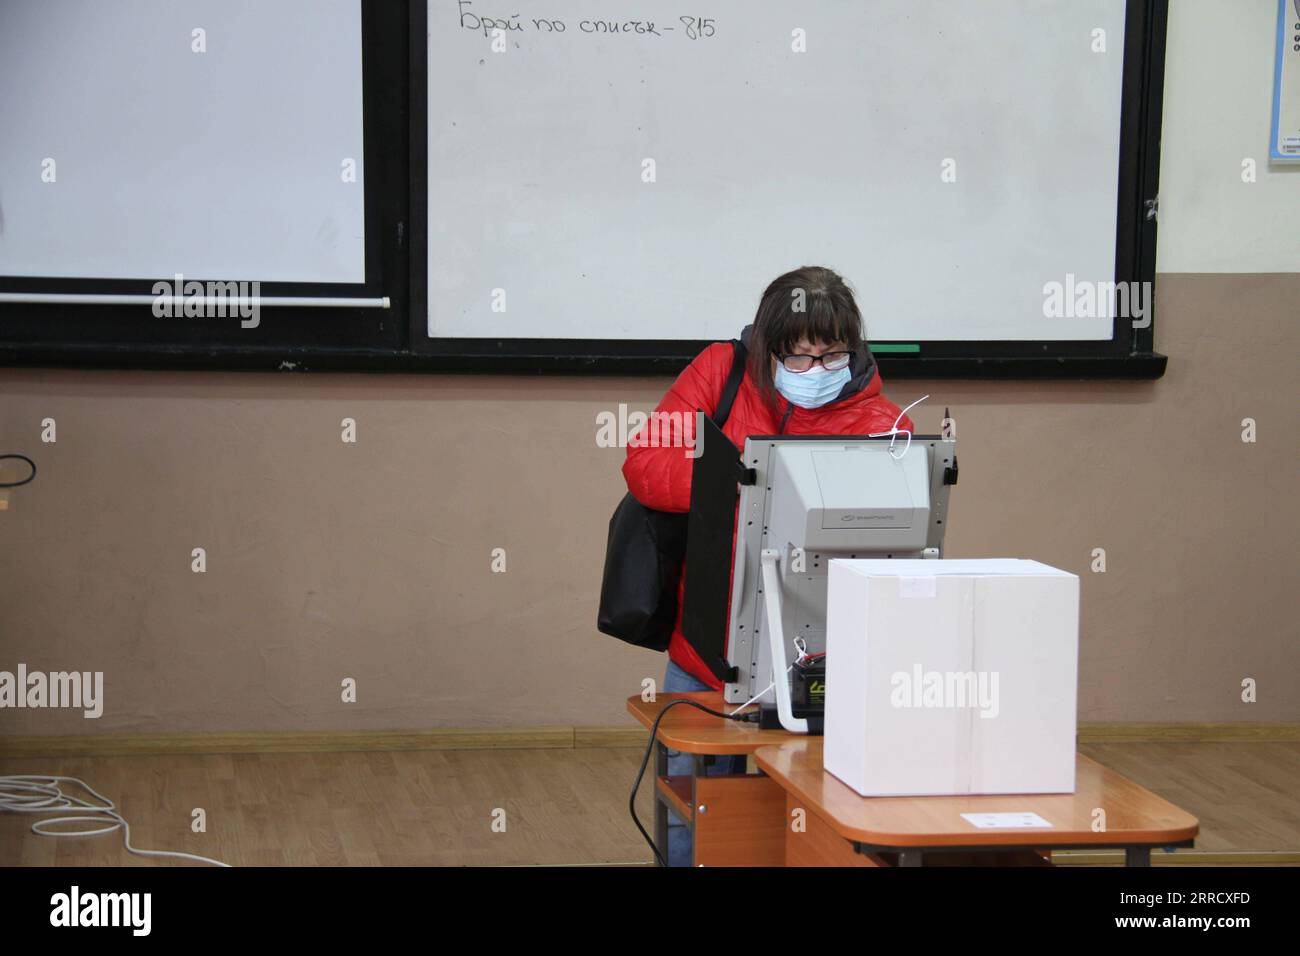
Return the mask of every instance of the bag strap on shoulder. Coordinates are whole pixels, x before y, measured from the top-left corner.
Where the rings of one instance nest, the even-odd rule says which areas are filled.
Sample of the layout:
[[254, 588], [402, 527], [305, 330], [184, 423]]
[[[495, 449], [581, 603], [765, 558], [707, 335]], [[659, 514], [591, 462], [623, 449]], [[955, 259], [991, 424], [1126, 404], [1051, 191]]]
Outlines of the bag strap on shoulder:
[[741, 382], [744, 376], [747, 356], [747, 350], [744, 344], [736, 338], [732, 341], [733, 351], [733, 357], [731, 369], [713, 417], [716, 425], [720, 428], [724, 425], [730, 413]]

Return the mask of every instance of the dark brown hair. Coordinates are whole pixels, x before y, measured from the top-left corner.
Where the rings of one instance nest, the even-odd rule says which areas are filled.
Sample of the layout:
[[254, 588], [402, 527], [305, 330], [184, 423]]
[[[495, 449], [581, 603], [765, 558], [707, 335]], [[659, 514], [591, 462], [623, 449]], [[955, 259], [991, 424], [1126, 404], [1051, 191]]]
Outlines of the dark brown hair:
[[774, 409], [779, 403], [771, 366], [773, 354], [790, 354], [802, 338], [817, 345], [843, 341], [851, 353], [864, 351], [863, 322], [851, 289], [838, 273], [823, 267], [805, 266], [784, 274], [771, 282], [762, 295], [754, 321], [749, 344], [748, 370], [751, 380]]

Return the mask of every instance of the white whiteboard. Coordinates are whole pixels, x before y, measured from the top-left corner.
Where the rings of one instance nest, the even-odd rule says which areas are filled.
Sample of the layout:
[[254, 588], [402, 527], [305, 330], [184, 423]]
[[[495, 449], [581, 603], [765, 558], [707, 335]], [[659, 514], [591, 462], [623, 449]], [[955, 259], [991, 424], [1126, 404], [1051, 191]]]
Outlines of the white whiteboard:
[[[435, 337], [714, 339], [731, 337], [750, 320], [766, 282], [800, 264], [830, 265], [855, 285], [870, 339], [903, 341], [1111, 339], [1110, 318], [1045, 318], [1044, 284], [1114, 279], [1125, 0], [798, 0], [708, 0], [688, 10], [646, 0], [557, 0], [500, 5], [429, 0], [428, 333]], [[653, 16], [657, 32], [585, 33], [582, 21], [645, 21]], [[503, 52], [494, 52], [490, 27], [472, 28], [478, 16], [511, 17]], [[712, 18], [713, 35], [691, 38], [680, 13]], [[942, 182], [943, 162], [956, 160], [956, 182]], [[564, 33], [549, 31], [533, 17], [563, 20]], [[646, 158], [655, 161], [655, 182], [641, 181]], [[806, 53], [792, 50], [796, 29], [805, 31]], [[1094, 52], [1098, 30], [1104, 31], [1105, 52]]]
[[[171, 279], [174, 274], [223, 280], [361, 283], [365, 280], [360, 0], [0, 0], [0, 276]], [[356, 182], [344, 182], [343, 163], [355, 159]], [[194, 52], [194, 30], [201, 30], [206, 52]]]

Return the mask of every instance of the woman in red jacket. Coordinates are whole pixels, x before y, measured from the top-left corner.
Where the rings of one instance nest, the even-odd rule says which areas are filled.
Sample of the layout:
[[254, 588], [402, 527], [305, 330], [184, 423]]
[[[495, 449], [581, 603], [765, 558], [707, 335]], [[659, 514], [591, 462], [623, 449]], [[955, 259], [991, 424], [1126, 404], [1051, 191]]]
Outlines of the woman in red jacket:
[[[863, 336], [863, 321], [851, 291], [841, 277], [825, 267], [804, 267], [778, 277], [764, 291], [753, 323], [742, 331], [741, 340], [748, 350], [746, 371], [723, 431], [740, 450], [749, 435], [800, 434], [860, 435], [885, 432], [895, 427], [912, 432], [912, 424], [884, 394], [873, 356]], [[652, 446], [634, 434], [629, 441], [623, 472], [630, 492], [646, 507], [673, 512], [689, 511], [692, 458], [680, 447]], [[714, 414], [730, 370], [734, 348], [728, 343], [715, 343], [706, 348], [680, 375], [654, 411], [659, 421], [681, 423], [686, 449], [693, 448], [695, 409]], [[662, 690], [666, 692], [721, 691], [723, 686], [681, 633], [680, 584], [677, 619], [669, 646], [669, 663]], [[689, 865], [691, 858], [690, 834], [674, 815], [669, 821], [669, 865]], [[710, 773], [744, 773], [744, 758], [716, 758]], [[690, 773], [689, 755], [669, 756], [669, 774]]]

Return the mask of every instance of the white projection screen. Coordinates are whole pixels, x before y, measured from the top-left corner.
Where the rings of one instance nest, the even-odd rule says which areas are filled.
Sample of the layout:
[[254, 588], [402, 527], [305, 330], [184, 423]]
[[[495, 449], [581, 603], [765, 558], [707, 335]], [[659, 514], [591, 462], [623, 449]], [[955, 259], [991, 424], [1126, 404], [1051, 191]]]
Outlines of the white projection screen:
[[[1109, 340], [1111, 318], [1044, 317], [1045, 283], [1115, 280], [1125, 0], [985, 0], [961, 3], [894, 0], [771, 2], [713, 0], [690, 11], [637, 0], [584, 0], [511, 6], [428, 0], [428, 335], [432, 338], [718, 339], [732, 337], [750, 318], [768, 280], [805, 263], [831, 266], [853, 283], [872, 339], [886, 341]], [[491, 13], [519, 25], [495, 37], [479, 16]], [[615, 32], [584, 28], [599, 21], [643, 25]]]
[[0, 4], [0, 276], [159, 279], [174, 276], [272, 282], [363, 283], [365, 279], [361, 0], [3, 0]]

